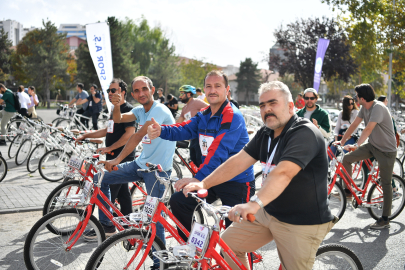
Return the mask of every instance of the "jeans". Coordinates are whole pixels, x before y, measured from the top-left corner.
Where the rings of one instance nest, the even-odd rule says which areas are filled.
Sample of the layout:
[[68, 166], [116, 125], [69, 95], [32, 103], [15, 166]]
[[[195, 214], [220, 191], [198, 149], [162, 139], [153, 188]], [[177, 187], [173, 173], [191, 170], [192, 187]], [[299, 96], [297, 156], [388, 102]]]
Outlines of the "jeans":
[[[345, 144], [346, 145], [351, 144], [349, 145], [353, 145], [356, 141], [355, 138], [351, 137]], [[337, 148], [333, 145], [331, 145], [330, 148], [334, 155], [336, 156]], [[349, 151], [343, 150], [345, 154]], [[329, 158], [329, 154], [328, 156], [328, 160], [330, 161], [331, 159]]]
[[[111, 200], [110, 185], [115, 184], [121, 184], [143, 180], [145, 184], [147, 193], [154, 197], [162, 197], [165, 189], [164, 185], [157, 181], [155, 176], [155, 172], [149, 173], [143, 172], [139, 172], [138, 169], [142, 169], [137, 165], [135, 161], [123, 163], [117, 166], [119, 169], [116, 171], [106, 172], [101, 185], [101, 190], [107, 198]], [[107, 216], [99, 209], [99, 219], [101, 224], [107, 227], [113, 226], [113, 224]], [[163, 225], [157, 222], [156, 227], [156, 234], [163, 242], [165, 245], [165, 235]], [[171, 170], [168, 171], [158, 172], [158, 176], [170, 176]], [[94, 176], [94, 182], [97, 183], [98, 181], [98, 174]], [[108, 205], [104, 203], [100, 196], [97, 197], [108, 209]], [[131, 208], [132, 206], [132, 200], [131, 202]], [[110, 213], [112, 210], [110, 207]]]

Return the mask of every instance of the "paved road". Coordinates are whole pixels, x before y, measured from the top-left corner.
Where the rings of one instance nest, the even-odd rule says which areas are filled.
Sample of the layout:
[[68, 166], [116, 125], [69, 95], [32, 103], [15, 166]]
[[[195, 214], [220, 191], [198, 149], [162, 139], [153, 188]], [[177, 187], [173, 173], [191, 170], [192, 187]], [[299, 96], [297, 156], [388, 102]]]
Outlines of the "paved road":
[[[56, 184], [42, 180], [38, 173], [29, 176], [24, 166], [16, 167], [13, 160], [7, 160], [10, 170], [6, 178], [0, 185], [0, 269], [25, 269], [23, 261], [23, 247], [26, 236], [32, 226], [42, 215], [40, 211], [32, 211], [41, 208], [46, 197]], [[405, 214], [403, 213], [391, 223], [391, 228], [383, 231], [370, 231], [367, 226], [374, 221], [368, 214], [365, 209], [352, 209], [349, 205], [344, 216], [326, 237], [324, 243], [340, 243], [350, 248], [358, 255], [365, 269], [404, 269], [405, 261]], [[274, 243], [269, 248], [270, 252], [269, 256], [274, 257], [271, 268], [277, 269], [279, 263]], [[52, 120], [55, 116], [54, 110], [39, 111], [39, 115], [47, 121]], [[24, 212], [5, 214], [6, 211], [31, 210], [30, 212]], [[7, 147], [0, 147], [3, 156], [7, 156]]]

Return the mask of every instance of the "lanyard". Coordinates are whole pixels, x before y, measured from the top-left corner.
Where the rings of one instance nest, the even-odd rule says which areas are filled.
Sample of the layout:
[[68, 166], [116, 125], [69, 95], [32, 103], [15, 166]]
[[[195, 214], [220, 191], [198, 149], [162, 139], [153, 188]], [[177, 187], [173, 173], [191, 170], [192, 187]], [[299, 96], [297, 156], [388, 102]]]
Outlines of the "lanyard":
[[[278, 145], [278, 141], [277, 143], [268, 159], [266, 163], [266, 166], [264, 171], [264, 175], [267, 175], [269, 173], [274, 156]], [[271, 142], [271, 138], [269, 135], [268, 146], [268, 151], [270, 151]]]

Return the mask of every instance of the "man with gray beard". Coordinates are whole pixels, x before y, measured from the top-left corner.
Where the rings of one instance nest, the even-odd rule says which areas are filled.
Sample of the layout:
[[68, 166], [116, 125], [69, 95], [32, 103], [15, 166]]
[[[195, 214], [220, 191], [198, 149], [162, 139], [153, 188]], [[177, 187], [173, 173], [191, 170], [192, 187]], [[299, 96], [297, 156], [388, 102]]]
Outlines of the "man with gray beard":
[[[278, 252], [283, 269], [312, 269], [317, 249], [324, 238], [337, 220], [331, 213], [328, 204], [327, 182], [328, 162], [326, 152], [326, 147], [322, 134], [314, 124], [308, 120], [297, 116], [294, 112], [294, 103], [290, 92], [287, 86], [281, 82], [274, 81], [260, 85], [259, 93], [259, 103], [261, 116], [265, 124], [257, 133], [253, 139], [237, 154], [226, 161], [200, 183], [191, 183], [183, 189], [184, 194], [195, 190], [206, 189], [220, 184], [232, 178], [260, 160], [263, 166], [263, 185], [259, 192], [247, 203], [239, 204], [233, 207], [227, 217], [235, 222], [223, 233], [222, 238], [246, 267], [249, 268], [246, 253], [254, 251], [274, 240], [277, 245]], [[237, 269], [236, 265], [229, 257], [224, 256], [232, 269]], [[249, 213], [255, 215], [256, 221], [251, 223], [246, 220]]]

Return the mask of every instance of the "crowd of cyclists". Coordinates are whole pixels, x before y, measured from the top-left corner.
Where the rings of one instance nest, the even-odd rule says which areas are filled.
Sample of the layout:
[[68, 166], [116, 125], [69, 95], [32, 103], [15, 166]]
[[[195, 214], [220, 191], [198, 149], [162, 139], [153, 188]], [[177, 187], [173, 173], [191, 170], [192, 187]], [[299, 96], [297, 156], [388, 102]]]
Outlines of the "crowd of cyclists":
[[[169, 199], [170, 210], [187, 231], [191, 232], [194, 212], [199, 203], [191, 196], [192, 192], [207, 190], [205, 201], [211, 204], [219, 198], [223, 205], [232, 206], [225, 221], [226, 230], [221, 237], [247, 270], [250, 266], [249, 262], [251, 253], [274, 240], [281, 263], [280, 269], [312, 269], [317, 251], [323, 239], [338, 220], [332, 213], [329, 207], [328, 180], [329, 160], [327, 148], [337, 155], [338, 144], [344, 146], [343, 166], [351, 177], [353, 163], [370, 158], [378, 160], [383, 196], [383, 215], [374, 223], [370, 225], [370, 229], [385, 229], [389, 227], [394, 187], [391, 180], [397, 149], [395, 124], [383, 97], [377, 101], [372, 85], [362, 84], [355, 87], [356, 96], [345, 96], [334, 130], [327, 111], [316, 104], [319, 97], [316, 89], [310, 88], [299, 94], [295, 103], [288, 87], [283, 82], [275, 81], [262, 84], [258, 90], [260, 114], [264, 124], [250, 140], [243, 114], [239, 109], [239, 104], [231, 98], [228, 77], [221, 71], [214, 70], [208, 73], [204, 80], [205, 96], [201, 90], [189, 85], [181, 86], [179, 100], [185, 105], [177, 118], [178, 100], [169, 94], [165, 103], [162, 89], [157, 89], [158, 99], [154, 100], [155, 88], [150, 78], [143, 76], [135, 77], [129, 86], [119, 78], [113, 79], [107, 92], [112, 105], [107, 127], [98, 129], [97, 120], [102, 109], [102, 97], [95, 84], [91, 86], [89, 96], [81, 83], [77, 84], [78, 94], [68, 105], [82, 105], [81, 113], [92, 118], [94, 130], [77, 137], [76, 141], [94, 138], [105, 138], [105, 146], [96, 151], [106, 155], [106, 161], [100, 161], [106, 171], [100, 186], [101, 192], [111, 201], [119, 201], [121, 214], [128, 216], [133, 212], [132, 200], [128, 183], [140, 181], [144, 182], [147, 194], [161, 199], [167, 187], [155, 178], [170, 176], [177, 141], [189, 140], [190, 160], [199, 168], [193, 178], [182, 178], [174, 183], [175, 192]], [[97, 215], [107, 238], [116, 234], [116, 226], [100, 207]], [[1, 126], [3, 135], [3, 118], [7, 120], [9, 104], [14, 100], [11, 91], [0, 84], [0, 92], [4, 95], [0, 101], [6, 103]], [[258, 160], [262, 168], [262, 187], [256, 190], [253, 166]], [[161, 223], [156, 223], [156, 236], [165, 244], [165, 229]], [[84, 230], [83, 237], [90, 242], [98, 237], [97, 230]], [[232, 269], [239, 269], [234, 259], [224, 253], [224, 258]], [[129, 94], [141, 105], [135, 108], [125, 100]], [[156, 174], [148, 170], [150, 164], [160, 164], [161, 170]], [[178, 234], [185, 242], [189, 237], [178, 227]], [[357, 132], [359, 124], [364, 121], [365, 127], [359, 137]], [[159, 261], [155, 259], [151, 269], [161, 269]], [[142, 144], [142, 151], [137, 157], [134, 150]], [[248, 214], [254, 214], [256, 221], [248, 222]], [[349, 198], [353, 194], [345, 186], [345, 195]], [[95, 173], [93, 182], [98, 183], [100, 175]], [[334, 139], [329, 146], [325, 143], [332, 135]], [[106, 209], [113, 210], [104, 201]]]

